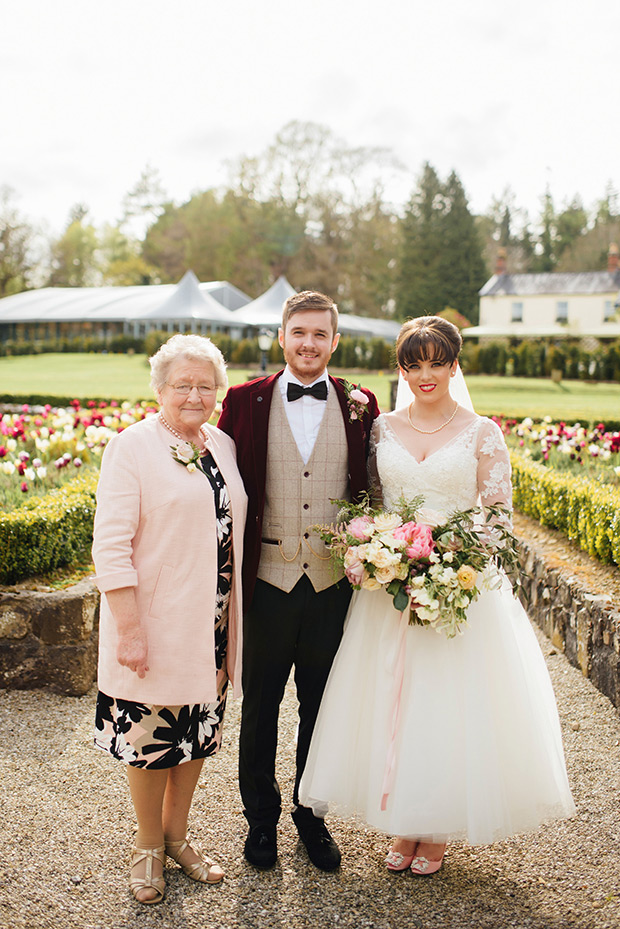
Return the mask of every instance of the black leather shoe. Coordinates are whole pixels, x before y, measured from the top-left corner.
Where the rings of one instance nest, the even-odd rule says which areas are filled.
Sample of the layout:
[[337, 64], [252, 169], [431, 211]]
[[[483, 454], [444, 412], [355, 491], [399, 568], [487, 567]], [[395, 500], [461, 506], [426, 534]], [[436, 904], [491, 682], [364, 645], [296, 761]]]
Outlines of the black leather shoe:
[[271, 868], [275, 864], [277, 857], [277, 848], [276, 827], [268, 825], [260, 825], [250, 828], [245, 844], [244, 849], [245, 858], [253, 865], [258, 868], [265, 869]]
[[318, 868], [325, 871], [333, 871], [339, 867], [341, 860], [341, 854], [336, 843], [331, 836], [323, 820], [313, 816], [306, 808], [298, 808], [292, 812], [292, 817], [298, 830], [300, 838], [304, 844], [311, 862]]

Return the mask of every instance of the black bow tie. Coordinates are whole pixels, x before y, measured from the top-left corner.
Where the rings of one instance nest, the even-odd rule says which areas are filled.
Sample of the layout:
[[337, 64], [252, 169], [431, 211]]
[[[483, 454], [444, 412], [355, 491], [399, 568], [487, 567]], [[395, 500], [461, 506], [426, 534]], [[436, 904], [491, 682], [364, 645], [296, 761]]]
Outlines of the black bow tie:
[[294, 401], [304, 396], [312, 396], [319, 400], [327, 401], [327, 382], [321, 381], [310, 387], [303, 387], [300, 385], [292, 382], [287, 385], [287, 401]]

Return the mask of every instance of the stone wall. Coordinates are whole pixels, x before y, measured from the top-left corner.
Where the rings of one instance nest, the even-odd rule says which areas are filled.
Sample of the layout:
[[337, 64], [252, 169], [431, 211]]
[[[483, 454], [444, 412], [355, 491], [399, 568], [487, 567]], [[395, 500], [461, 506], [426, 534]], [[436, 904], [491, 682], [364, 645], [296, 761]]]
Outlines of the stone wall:
[[[85, 580], [65, 591], [41, 592], [15, 587], [0, 594], [0, 687], [21, 689], [45, 686], [65, 695], [81, 695], [89, 690], [96, 677], [99, 593], [91, 580]], [[541, 628], [558, 651], [564, 652], [573, 665], [580, 668], [585, 676], [620, 709], [620, 613], [610, 601], [610, 596], [592, 594], [579, 579], [568, 572], [550, 565], [541, 551], [528, 544], [522, 537], [520, 542], [524, 571], [521, 599], [529, 615]]]
[[9, 588], [0, 594], [0, 687], [16, 689], [30, 689], [46, 686], [58, 693], [77, 696], [87, 693], [96, 677], [99, 594], [92, 580], [86, 579], [65, 590], [41, 592], [20, 587]]
[[537, 623], [558, 650], [564, 653], [572, 664], [591, 680], [595, 687], [609, 698], [616, 708], [620, 709], [620, 612], [614, 606], [609, 596], [591, 593], [582, 586], [577, 579], [560, 570], [550, 567], [542, 555], [531, 548], [522, 539], [520, 543], [524, 573], [521, 599], [531, 619]]

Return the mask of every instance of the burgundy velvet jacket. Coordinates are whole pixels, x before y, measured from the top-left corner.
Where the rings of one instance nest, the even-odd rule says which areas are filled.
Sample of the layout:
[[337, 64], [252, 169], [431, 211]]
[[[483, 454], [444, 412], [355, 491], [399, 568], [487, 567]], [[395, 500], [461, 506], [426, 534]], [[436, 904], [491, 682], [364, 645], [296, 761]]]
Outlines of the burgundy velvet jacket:
[[[237, 463], [249, 499], [244, 541], [243, 580], [243, 600], [246, 610], [250, 605], [257, 574], [260, 556], [265, 493], [268, 427], [272, 396], [275, 384], [282, 372], [229, 388], [223, 403], [217, 427], [232, 437], [236, 445]], [[345, 389], [340, 379], [329, 376], [331, 387], [335, 390], [341, 407], [348, 445], [350, 497], [355, 501], [368, 487], [367, 463], [371, 426], [380, 411], [374, 394], [361, 387], [369, 400], [361, 420], [351, 420]]]

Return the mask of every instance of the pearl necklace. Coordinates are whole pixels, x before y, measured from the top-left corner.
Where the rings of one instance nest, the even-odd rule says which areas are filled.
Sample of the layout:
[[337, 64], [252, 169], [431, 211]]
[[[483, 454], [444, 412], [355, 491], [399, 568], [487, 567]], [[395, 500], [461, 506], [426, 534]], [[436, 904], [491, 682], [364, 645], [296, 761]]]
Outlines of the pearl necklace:
[[[159, 417], [160, 421], [165, 428], [176, 437], [183, 442], [189, 442], [184, 437], [167, 422], [162, 412], [160, 410]], [[206, 442], [206, 438], [202, 431], [202, 425], [199, 430], [202, 442], [201, 443], [201, 449], [204, 449]]]
[[428, 435], [434, 434], [440, 431], [454, 419], [459, 408], [459, 404], [456, 403], [454, 411], [448, 419], [438, 427], [436, 429], [428, 430], [421, 429], [412, 422], [411, 415], [413, 403], [408, 406], [408, 417], [409, 425], [416, 431], [423, 434]]

